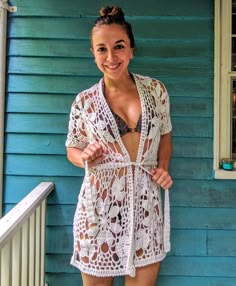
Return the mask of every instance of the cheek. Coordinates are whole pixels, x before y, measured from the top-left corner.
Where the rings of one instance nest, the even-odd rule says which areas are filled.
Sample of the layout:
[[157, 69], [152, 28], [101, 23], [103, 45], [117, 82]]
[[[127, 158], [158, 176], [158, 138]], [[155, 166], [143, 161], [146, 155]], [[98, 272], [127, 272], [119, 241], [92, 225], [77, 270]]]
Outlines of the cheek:
[[95, 63], [96, 61], [97, 65], [101, 65], [103, 62], [102, 58], [100, 57], [95, 57]]
[[103, 68], [103, 62], [104, 62], [102, 58], [100, 57], [95, 57], [94, 62], [95, 60], [95, 63], [100, 70], [104, 69]]

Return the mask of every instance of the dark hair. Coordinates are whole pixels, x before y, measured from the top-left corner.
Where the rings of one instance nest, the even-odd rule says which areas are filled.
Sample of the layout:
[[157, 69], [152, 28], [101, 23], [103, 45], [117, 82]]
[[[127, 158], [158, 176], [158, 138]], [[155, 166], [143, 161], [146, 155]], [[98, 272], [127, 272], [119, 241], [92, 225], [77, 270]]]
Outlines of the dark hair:
[[[133, 34], [131, 24], [126, 21], [124, 15], [124, 14], [121, 8], [117, 6], [113, 6], [111, 7], [107, 6], [107, 7], [101, 9], [100, 12], [100, 17], [97, 18], [94, 24], [93, 28], [103, 25], [117, 24], [123, 26], [130, 40], [130, 44], [131, 48], [134, 48], [135, 47], [135, 43]], [[92, 33], [91, 31], [91, 35], [92, 37]]]

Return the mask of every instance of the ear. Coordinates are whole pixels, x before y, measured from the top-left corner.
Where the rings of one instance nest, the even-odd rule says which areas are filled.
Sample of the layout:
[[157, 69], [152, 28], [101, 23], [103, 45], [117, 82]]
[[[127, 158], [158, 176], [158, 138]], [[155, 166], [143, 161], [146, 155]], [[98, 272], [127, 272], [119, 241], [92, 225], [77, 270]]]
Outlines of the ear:
[[92, 47], [91, 46], [90, 51], [94, 56], [94, 51]]
[[134, 57], [134, 53], [133, 55], [134, 49], [132, 48], [131, 50], [130, 59], [133, 59]]

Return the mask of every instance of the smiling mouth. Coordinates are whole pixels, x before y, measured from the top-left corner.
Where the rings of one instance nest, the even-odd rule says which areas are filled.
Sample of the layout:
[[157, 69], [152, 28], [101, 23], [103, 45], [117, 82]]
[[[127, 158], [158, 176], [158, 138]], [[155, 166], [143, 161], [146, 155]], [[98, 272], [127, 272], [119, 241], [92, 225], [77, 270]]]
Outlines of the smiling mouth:
[[117, 69], [120, 65], [120, 63], [116, 64], [110, 65], [105, 65], [105, 67], [111, 70], [113, 70]]

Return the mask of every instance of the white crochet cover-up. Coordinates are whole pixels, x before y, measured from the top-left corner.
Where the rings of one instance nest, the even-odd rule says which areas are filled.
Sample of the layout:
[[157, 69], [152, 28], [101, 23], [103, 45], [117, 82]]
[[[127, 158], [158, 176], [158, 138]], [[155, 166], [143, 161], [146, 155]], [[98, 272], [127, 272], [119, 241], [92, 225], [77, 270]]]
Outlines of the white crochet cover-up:
[[84, 180], [79, 195], [77, 207], [74, 218], [74, 252], [70, 263], [85, 273], [100, 277], [126, 275], [135, 276], [135, 268], [162, 261], [170, 249], [169, 191], [165, 190], [164, 217], [163, 215], [160, 188], [153, 180], [149, 172], [153, 168], [157, 166], [157, 158], [160, 136], [170, 132], [172, 128], [169, 112], [169, 97], [164, 85], [158, 80], [139, 75], [133, 74], [141, 102], [142, 122], [139, 145], [136, 161], [132, 162], [128, 152], [123, 143], [114, 117], [105, 99], [103, 91], [104, 79], [89, 89], [79, 93], [72, 105], [69, 124], [66, 146], [83, 149], [90, 143], [97, 141], [109, 152], [101, 163], [89, 170], [86, 165]]

